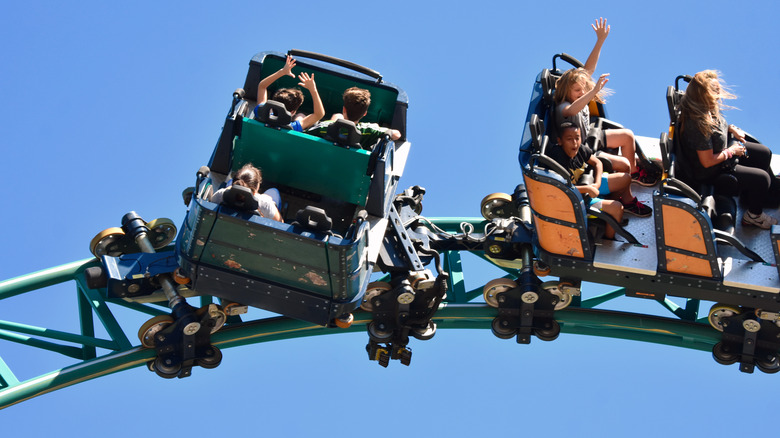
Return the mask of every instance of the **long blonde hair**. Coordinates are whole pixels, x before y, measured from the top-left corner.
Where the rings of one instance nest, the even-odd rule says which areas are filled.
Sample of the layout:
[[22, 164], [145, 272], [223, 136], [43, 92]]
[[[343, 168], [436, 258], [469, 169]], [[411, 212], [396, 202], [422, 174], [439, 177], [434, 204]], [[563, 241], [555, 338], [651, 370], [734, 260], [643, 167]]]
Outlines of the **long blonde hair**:
[[721, 99], [736, 99], [735, 95], [730, 92], [723, 80], [719, 78], [719, 72], [715, 70], [705, 70], [695, 74], [693, 78], [687, 87], [680, 104], [680, 130], [685, 129], [685, 123], [689, 122], [698, 129], [705, 137], [709, 137], [718, 126], [720, 113], [724, 109], [734, 108], [723, 103]]
[[[586, 92], [594, 89], [595, 83], [588, 71], [583, 68], [573, 68], [565, 72], [556, 82], [554, 100], [556, 104], [563, 103], [567, 98], [571, 87], [576, 83], [581, 83]], [[608, 96], [612, 94], [612, 90], [603, 87], [596, 96], [595, 100], [600, 103], [605, 103]]]

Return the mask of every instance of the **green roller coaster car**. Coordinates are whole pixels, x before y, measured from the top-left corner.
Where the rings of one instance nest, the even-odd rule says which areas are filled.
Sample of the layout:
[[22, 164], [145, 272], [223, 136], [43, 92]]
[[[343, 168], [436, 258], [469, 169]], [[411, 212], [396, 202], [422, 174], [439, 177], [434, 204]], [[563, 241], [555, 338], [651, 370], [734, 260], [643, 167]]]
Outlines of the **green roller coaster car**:
[[[410, 146], [405, 136], [408, 99], [401, 89], [385, 82], [377, 72], [348, 62], [309, 52], [291, 51], [289, 55], [313, 61], [298, 61], [294, 72], [314, 73], [327, 115], [342, 111], [342, 91], [354, 86], [370, 90], [372, 102], [364, 121], [399, 130], [403, 136], [394, 142], [385, 136], [370, 151], [294, 131], [271, 120], [260, 121], [253, 118], [258, 82], [284, 65], [285, 54], [264, 52], [252, 58], [243, 91], [238, 89], [207, 171], [201, 172], [176, 244], [176, 254], [184, 275], [190, 279], [192, 289], [228, 300], [323, 325], [345, 318], [360, 304], [387, 228], [387, 218]], [[226, 185], [231, 173], [248, 162], [263, 170], [263, 190], [272, 186], [280, 191], [282, 202], [279, 209], [284, 222], [278, 222], [229, 206], [209, 202], [211, 194]], [[274, 87], [295, 87], [297, 80], [286, 77], [274, 82]], [[300, 111], [311, 112], [311, 99], [306, 99]]]

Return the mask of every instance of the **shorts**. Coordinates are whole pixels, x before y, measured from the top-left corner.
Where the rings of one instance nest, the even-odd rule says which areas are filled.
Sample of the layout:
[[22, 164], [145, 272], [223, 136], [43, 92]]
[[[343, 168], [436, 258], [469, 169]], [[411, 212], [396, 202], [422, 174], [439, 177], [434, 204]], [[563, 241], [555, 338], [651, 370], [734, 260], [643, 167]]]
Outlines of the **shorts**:
[[[599, 196], [607, 196], [610, 192], [608, 180], [603, 174], [601, 178], [601, 183], [599, 189]], [[600, 211], [601, 209], [603, 199], [599, 197], [591, 198], [589, 203], [588, 208], [593, 207]]]

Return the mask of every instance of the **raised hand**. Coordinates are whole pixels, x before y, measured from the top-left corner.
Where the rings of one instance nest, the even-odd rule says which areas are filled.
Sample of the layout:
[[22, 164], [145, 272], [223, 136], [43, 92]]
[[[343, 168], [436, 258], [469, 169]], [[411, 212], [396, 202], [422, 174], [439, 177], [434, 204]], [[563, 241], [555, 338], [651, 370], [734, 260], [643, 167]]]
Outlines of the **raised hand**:
[[314, 74], [309, 75], [307, 72], [303, 72], [299, 74], [298, 78], [300, 82], [299, 85], [305, 88], [311, 92], [316, 92], [316, 84], [314, 78]]
[[597, 93], [602, 90], [609, 80], [608, 76], [611, 74], [607, 73], [601, 75], [597, 81], [594, 87], [595, 92]]
[[289, 55], [288, 54], [285, 62], [285, 66], [280, 70], [282, 71], [284, 75], [290, 76], [294, 78], [296, 76], [292, 73], [292, 69], [296, 66], [296, 61]]
[[592, 27], [596, 33], [597, 37], [597, 40], [601, 41], [605, 41], [610, 31], [610, 27], [611, 26], [607, 25], [607, 20], [604, 18], [597, 19], [595, 24], [592, 24]]

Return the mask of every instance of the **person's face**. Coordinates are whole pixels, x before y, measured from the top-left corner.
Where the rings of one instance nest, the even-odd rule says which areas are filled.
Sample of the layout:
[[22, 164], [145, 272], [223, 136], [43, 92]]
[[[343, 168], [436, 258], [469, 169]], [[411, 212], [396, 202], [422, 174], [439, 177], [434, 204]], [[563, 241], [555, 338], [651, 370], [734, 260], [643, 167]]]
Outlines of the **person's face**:
[[567, 100], [572, 103], [578, 99], [585, 94], [585, 89], [584, 84], [580, 81], [573, 83], [569, 88]]
[[575, 156], [580, 146], [580, 132], [578, 128], [569, 128], [564, 130], [564, 131], [558, 139], [558, 144], [562, 147], [564, 151], [570, 158]]

